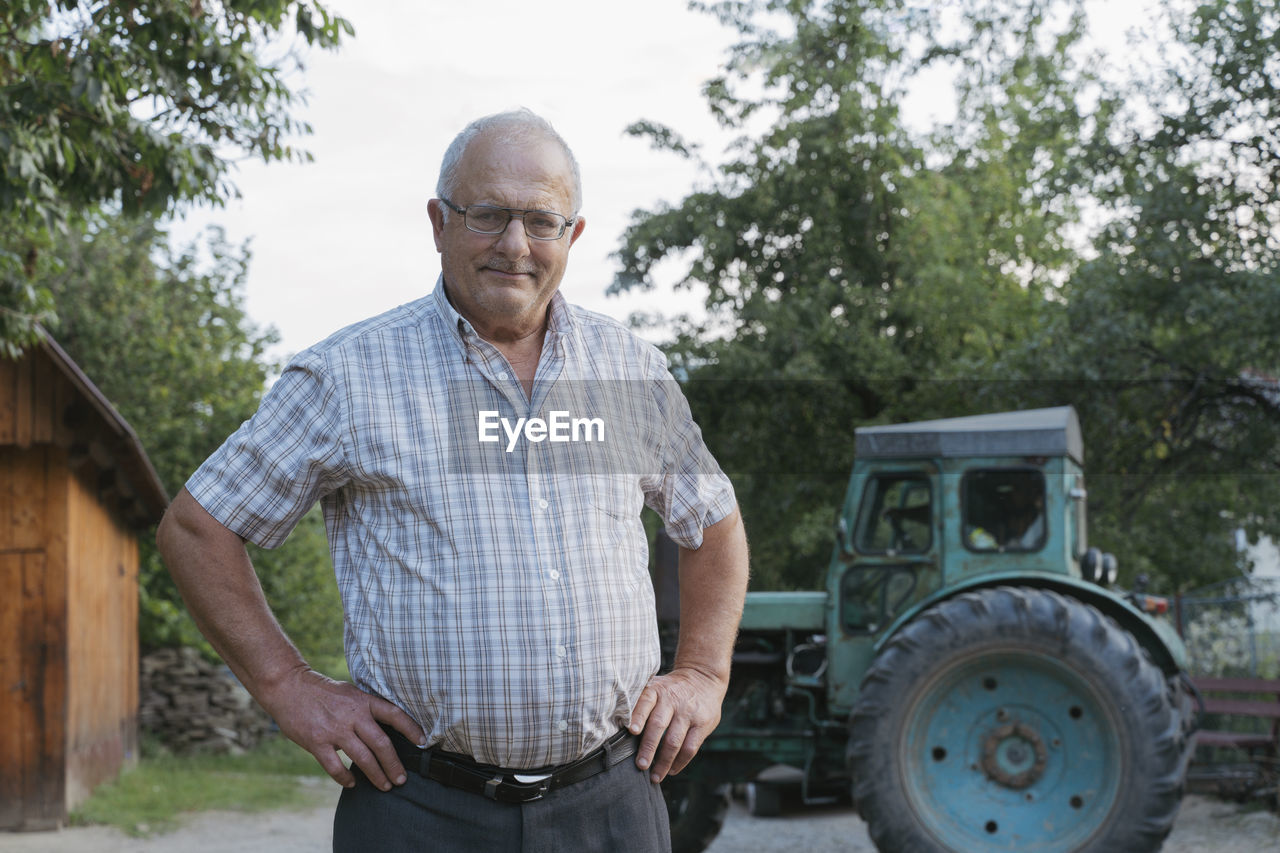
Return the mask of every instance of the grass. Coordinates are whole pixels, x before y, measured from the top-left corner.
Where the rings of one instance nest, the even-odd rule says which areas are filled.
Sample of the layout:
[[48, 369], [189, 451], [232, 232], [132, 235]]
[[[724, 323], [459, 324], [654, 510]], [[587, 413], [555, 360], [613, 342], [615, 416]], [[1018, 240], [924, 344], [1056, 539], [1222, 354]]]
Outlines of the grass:
[[114, 826], [133, 836], [145, 836], [175, 828], [180, 813], [204, 810], [264, 811], [313, 805], [315, 797], [299, 780], [300, 775], [328, 778], [311, 755], [283, 737], [274, 737], [244, 755], [176, 756], [150, 743], [144, 745], [143, 756], [136, 767], [124, 772], [116, 781], [101, 785], [71, 816], [71, 824], [104, 824]]

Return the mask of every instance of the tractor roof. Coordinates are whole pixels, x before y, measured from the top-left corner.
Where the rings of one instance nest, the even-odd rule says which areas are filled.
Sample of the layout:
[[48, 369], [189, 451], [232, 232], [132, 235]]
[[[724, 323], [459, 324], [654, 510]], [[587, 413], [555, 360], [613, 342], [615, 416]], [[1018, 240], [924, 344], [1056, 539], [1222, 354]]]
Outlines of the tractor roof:
[[1069, 456], [1083, 466], [1083, 442], [1077, 414], [1071, 406], [1057, 407], [889, 425], [863, 427], [855, 430], [857, 456], [861, 458], [898, 457], [923, 458], [975, 456]]

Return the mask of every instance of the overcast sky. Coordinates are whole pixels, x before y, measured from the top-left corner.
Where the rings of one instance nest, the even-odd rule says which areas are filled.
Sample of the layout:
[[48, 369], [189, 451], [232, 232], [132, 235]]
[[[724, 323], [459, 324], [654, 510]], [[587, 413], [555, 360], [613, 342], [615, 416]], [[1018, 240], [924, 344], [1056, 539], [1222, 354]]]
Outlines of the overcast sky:
[[[328, 0], [326, 6], [352, 21], [357, 33], [336, 52], [312, 52], [302, 84], [310, 100], [298, 113], [315, 131], [300, 143], [316, 157], [309, 164], [243, 162], [233, 177], [244, 197], [216, 210], [199, 209], [174, 226], [175, 237], [187, 240], [208, 222], [223, 225], [234, 242], [253, 239], [246, 305], [253, 321], [275, 326], [283, 338], [279, 354], [294, 353], [350, 323], [421, 296], [432, 288], [440, 269], [426, 214], [443, 152], [454, 135], [472, 118], [523, 105], [548, 118], [574, 149], [583, 170], [585, 233], [573, 248], [562, 290], [571, 301], [625, 320], [633, 311], [669, 311], [675, 303], [670, 290], [606, 297], [617, 264], [611, 257], [633, 210], [683, 198], [698, 178], [693, 166], [623, 134], [628, 125], [643, 118], [670, 125], [690, 140], [708, 143], [708, 157], [717, 160], [726, 138], [704, 107], [702, 83], [721, 72], [736, 34], [707, 14], [689, 11], [686, 0], [566, 0], [553, 4], [500, 0], [472, 3], [436, 0]], [[1096, 32], [1118, 46], [1124, 26], [1140, 21], [1142, 1], [1090, 0]], [[917, 118], [946, 113], [945, 86], [933, 85], [904, 107]], [[694, 296], [673, 297], [692, 306]]]

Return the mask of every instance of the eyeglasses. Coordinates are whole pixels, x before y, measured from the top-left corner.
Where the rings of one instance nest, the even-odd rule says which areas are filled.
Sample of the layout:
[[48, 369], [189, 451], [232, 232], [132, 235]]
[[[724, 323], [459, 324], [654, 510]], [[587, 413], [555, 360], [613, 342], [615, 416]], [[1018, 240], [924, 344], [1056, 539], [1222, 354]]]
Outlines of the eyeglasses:
[[552, 241], [561, 238], [567, 227], [576, 221], [554, 212], [544, 210], [507, 208], [484, 204], [476, 204], [463, 208], [444, 198], [439, 200], [455, 212], [463, 215], [465, 227], [472, 232], [488, 235], [494, 235], [504, 233], [512, 218], [521, 218], [527, 236], [535, 240]]

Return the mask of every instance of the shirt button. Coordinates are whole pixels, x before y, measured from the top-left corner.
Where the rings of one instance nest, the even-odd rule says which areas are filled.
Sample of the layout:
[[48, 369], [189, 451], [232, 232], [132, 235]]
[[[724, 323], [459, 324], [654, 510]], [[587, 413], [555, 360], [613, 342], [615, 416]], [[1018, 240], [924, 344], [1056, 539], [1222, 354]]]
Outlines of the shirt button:
[[553, 570], [549, 570], [548, 574], [551, 580], [558, 580], [562, 574], [557, 570], [551, 569]]
[[547, 509], [549, 506], [549, 502], [543, 498], [538, 501], [538, 505], [540, 509]]
[[561, 720], [556, 723], [556, 727], [558, 731], [563, 732], [568, 729], [568, 724], [566, 720]]
[[567, 648], [563, 645], [557, 645], [555, 648], [555, 652], [557, 657], [564, 658], [567, 654]]
[[508, 375], [505, 371], [498, 374], [498, 379], [504, 381], [508, 379]]

